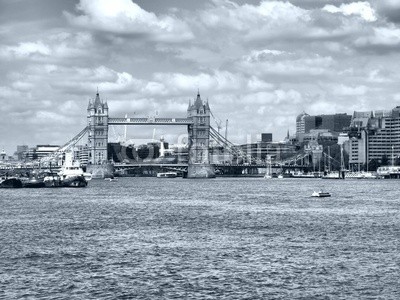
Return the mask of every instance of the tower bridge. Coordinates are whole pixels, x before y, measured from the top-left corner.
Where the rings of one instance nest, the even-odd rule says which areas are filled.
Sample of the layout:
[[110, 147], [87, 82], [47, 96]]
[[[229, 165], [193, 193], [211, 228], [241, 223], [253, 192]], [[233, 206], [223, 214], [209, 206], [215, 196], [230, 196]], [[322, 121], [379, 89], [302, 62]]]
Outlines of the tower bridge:
[[88, 171], [92, 173], [97, 173], [107, 171], [108, 145], [108, 129], [109, 125], [150, 125], [187, 126], [188, 134], [188, 157], [189, 155], [187, 178], [210, 178], [215, 177], [214, 168], [210, 163], [209, 143], [210, 141], [210, 109], [208, 101], [202, 101], [199, 92], [193, 104], [189, 102], [186, 119], [182, 117], [172, 118], [157, 118], [153, 117], [145, 118], [114, 118], [109, 116], [109, 109], [106, 101], [102, 101], [97, 91], [96, 97], [93, 101], [89, 100], [87, 111], [87, 123], [89, 162], [88, 167]]

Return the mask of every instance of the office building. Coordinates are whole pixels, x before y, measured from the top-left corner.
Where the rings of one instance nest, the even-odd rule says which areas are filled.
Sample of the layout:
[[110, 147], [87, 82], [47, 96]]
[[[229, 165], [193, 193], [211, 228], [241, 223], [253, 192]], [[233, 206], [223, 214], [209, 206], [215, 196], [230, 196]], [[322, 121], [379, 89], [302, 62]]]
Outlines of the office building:
[[354, 112], [350, 127], [348, 133], [350, 146], [349, 160], [350, 164], [357, 165], [365, 164], [373, 160], [381, 161], [386, 156], [391, 162], [400, 155], [400, 106], [388, 111], [362, 112]]
[[305, 134], [309, 134], [311, 130], [327, 130], [337, 135], [345, 129], [349, 127], [353, 116], [342, 113], [330, 115], [322, 115], [310, 116], [304, 112], [296, 117], [296, 135], [298, 139], [302, 142]]
[[261, 133], [261, 142], [272, 142], [273, 137], [272, 133]]

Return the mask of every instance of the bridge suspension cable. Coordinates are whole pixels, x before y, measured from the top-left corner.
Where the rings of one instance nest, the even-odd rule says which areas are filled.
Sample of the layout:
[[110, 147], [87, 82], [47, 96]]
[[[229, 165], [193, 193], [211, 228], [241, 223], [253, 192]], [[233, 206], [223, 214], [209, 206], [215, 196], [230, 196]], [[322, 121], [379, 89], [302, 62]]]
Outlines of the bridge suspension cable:
[[[267, 161], [259, 158], [254, 157], [250, 154], [244, 151], [237, 146], [236, 146], [217, 131], [212, 127], [210, 127], [210, 136], [221, 146], [228, 150], [229, 153], [235, 155], [239, 158], [245, 159], [248, 163], [263, 164], [267, 164]], [[297, 163], [295, 162], [300, 161], [309, 156], [310, 154], [309, 152], [305, 152], [301, 154], [297, 154], [293, 156], [280, 161], [275, 164], [282, 166], [286, 164]]]
[[255, 162], [256, 159], [254, 158], [250, 155], [246, 153], [224, 137], [216, 130], [212, 127], [210, 125], [210, 136], [221, 146], [228, 150], [228, 152], [232, 154], [237, 156], [239, 158], [245, 159], [250, 162]]
[[46, 156], [41, 158], [39, 161], [40, 163], [44, 163], [49, 161], [64, 153], [70, 149], [72, 147], [78, 143], [87, 132], [89, 128], [86, 126], [85, 128], [74, 137], [62, 146], [57, 149], [57, 150]]

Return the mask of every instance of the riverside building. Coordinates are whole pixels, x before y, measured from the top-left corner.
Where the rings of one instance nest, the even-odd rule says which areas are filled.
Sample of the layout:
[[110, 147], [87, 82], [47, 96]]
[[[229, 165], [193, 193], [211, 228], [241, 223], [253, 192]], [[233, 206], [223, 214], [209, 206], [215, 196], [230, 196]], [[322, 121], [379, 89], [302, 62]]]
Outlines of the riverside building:
[[373, 160], [381, 161], [386, 156], [393, 164], [393, 160], [400, 155], [400, 106], [398, 106], [392, 110], [384, 111], [354, 112], [348, 133], [349, 137], [349, 147], [350, 151], [349, 156], [349, 162], [351, 166], [366, 164]]
[[311, 116], [304, 112], [296, 117], [296, 135], [297, 139], [301, 142], [305, 139], [303, 138], [312, 131], [319, 130], [326, 130], [330, 132], [337, 137], [343, 129], [349, 127], [350, 123], [352, 119], [352, 116], [345, 113], [341, 113], [328, 115], [321, 115]]

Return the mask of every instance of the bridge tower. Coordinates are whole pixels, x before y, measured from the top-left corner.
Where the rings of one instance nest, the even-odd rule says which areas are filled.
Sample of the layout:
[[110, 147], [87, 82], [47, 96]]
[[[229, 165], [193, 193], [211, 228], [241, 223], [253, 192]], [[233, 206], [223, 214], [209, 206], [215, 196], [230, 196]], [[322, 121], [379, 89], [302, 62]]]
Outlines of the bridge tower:
[[210, 178], [215, 177], [214, 168], [210, 163], [209, 150], [210, 128], [210, 108], [208, 102], [203, 102], [198, 91], [197, 97], [193, 103], [189, 102], [187, 113], [188, 118], [193, 120], [193, 124], [188, 126], [189, 157], [188, 168], [188, 178]]
[[88, 160], [89, 164], [94, 165], [101, 165], [107, 163], [108, 131], [108, 107], [107, 102], [100, 99], [99, 92], [97, 92], [96, 97], [94, 101], [90, 100], [88, 106], [87, 110], [88, 132], [88, 149], [89, 155]]

